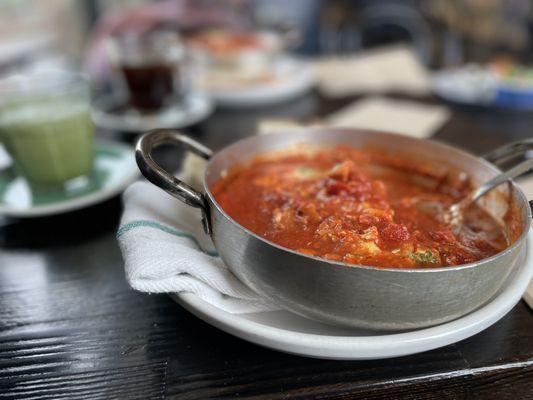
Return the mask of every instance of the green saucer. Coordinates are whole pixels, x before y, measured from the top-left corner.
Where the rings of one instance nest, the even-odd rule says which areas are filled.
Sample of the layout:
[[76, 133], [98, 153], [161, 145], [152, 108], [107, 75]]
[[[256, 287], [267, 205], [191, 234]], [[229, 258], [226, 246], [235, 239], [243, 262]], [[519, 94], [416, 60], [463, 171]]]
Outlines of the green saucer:
[[9, 166], [0, 169], [0, 215], [15, 217], [36, 217], [57, 214], [82, 208], [104, 201], [120, 193], [140, 175], [134, 159], [134, 149], [123, 144], [110, 142], [96, 142], [95, 149], [94, 169], [90, 175], [74, 179], [70, 181], [62, 187], [54, 187], [31, 184], [22, 176]]

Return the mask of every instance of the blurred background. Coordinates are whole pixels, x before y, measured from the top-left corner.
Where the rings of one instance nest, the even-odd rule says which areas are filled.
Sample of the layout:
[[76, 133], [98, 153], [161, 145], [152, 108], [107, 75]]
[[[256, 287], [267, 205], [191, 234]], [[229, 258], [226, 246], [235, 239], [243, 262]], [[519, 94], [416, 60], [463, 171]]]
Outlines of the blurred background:
[[[498, 1], [464, 0], [385, 0], [377, 2], [366, 0], [294, 0], [289, 2], [278, 0], [158, 0], [91, 0], [85, 1], [51, 0], [43, 4], [22, 0], [5, 0], [0, 3], [0, 78], [29, 69], [63, 67], [82, 69], [89, 74], [92, 90], [112, 92], [119, 97], [134, 97], [135, 92], [116, 82], [124, 80], [124, 74], [113, 74], [113, 65], [132, 63], [122, 55], [139, 52], [140, 45], [134, 48], [132, 36], [145, 36], [155, 31], [176, 32], [187, 48], [198, 33], [207, 30], [225, 30], [245, 32], [267, 32], [276, 34], [278, 50], [309, 58], [357, 55], [369, 50], [401, 43], [408, 46], [424, 68], [435, 71], [468, 65], [460, 76], [463, 93], [452, 93], [464, 100], [487, 98], [487, 94], [468, 87], [472, 80], [486, 84], [493, 76], [486, 76], [487, 69], [507, 78], [519, 76], [522, 84], [529, 83], [530, 70], [524, 67], [532, 58], [533, 10], [529, 0]], [[215, 86], [233, 77], [218, 74]], [[196, 63], [195, 71], [214, 63], [211, 57], [210, 62]], [[125, 36], [112, 49], [108, 39]], [[450, 95], [437, 85], [437, 94]], [[260, 50], [273, 53], [275, 49], [271, 46]], [[217, 60], [218, 66], [226, 61]]]
[[[42, 4], [24, 0], [5, 0], [0, 3], [0, 70], [4, 74], [25, 64], [49, 57], [60, 57], [83, 64], [86, 60], [88, 52], [101, 36], [126, 28], [142, 30], [159, 25], [185, 32], [208, 25], [251, 24], [256, 27], [282, 29], [296, 28], [301, 35], [301, 42], [293, 51], [307, 55], [356, 53], [366, 49], [396, 42], [409, 42], [427, 66], [435, 68], [467, 62], [489, 62], [496, 57], [505, 56], [527, 61], [531, 56], [533, 25], [531, 1], [525, 0], [502, 1], [480, 0], [386, 0], [382, 1], [304, 0], [285, 1], [271, 0], [196, 1], [176, 0], [109, 0], [105, 1], [91, 0], [84, 1], [52, 0]], [[88, 65], [96, 68], [97, 60], [89, 60]], [[136, 7], [135, 17], [128, 18]]]

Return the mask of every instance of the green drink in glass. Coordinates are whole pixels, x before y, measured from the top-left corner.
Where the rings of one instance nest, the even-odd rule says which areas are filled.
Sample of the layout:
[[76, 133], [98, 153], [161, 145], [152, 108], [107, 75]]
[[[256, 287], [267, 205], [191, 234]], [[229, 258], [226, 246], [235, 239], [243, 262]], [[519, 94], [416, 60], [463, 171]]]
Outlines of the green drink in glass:
[[93, 155], [94, 127], [90, 118], [89, 93], [87, 82], [80, 74], [59, 72], [41, 74], [25, 77], [19, 76], [0, 86], [0, 140], [12, 158], [16, 169], [32, 183], [46, 185], [62, 185], [72, 179], [87, 175], [91, 172], [93, 164]]

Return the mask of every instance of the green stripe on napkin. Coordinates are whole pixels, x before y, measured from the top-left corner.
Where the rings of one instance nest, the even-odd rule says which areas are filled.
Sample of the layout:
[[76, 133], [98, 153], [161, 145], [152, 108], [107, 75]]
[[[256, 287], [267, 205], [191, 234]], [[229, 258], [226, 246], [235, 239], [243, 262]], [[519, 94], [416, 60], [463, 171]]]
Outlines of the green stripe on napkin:
[[126, 224], [120, 227], [116, 235], [118, 239], [125, 233], [132, 229], [140, 227], [148, 227], [158, 229], [164, 232], [174, 235], [178, 237], [186, 238], [192, 241], [196, 246], [200, 250], [209, 256], [218, 257], [218, 252], [212, 252], [202, 249], [198, 241], [194, 236], [189, 233], [177, 230], [173, 228], [166, 226], [155, 221], [147, 220], [138, 220]]

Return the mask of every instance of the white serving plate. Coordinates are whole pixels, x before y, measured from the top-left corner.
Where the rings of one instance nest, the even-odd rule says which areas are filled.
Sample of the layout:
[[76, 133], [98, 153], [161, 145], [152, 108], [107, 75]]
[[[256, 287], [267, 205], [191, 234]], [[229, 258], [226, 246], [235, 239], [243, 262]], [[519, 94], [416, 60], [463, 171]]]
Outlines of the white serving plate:
[[433, 327], [396, 333], [334, 327], [307, 319], [286, 311], [276, 311], [242, 314], [231, 314], [209, 304], [193, 294], [185, 293], [170, 295], [183, 307], [209, 324], [230, 334], [250, 342], [279, 351], [304, 356], [327, 359], [350, 360], [381, 359], [409, 355], [434, 349], [457, 342], [472, 336], [487, 328], [502, 318], [519, 302], [533, 275], [533, 232], [530, 232], [527, 242], [527, 252], [519, 260], [503, 289], [487, 304], [473, 312], [456, 320]]

